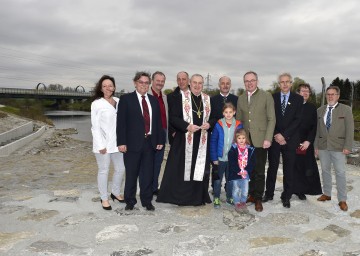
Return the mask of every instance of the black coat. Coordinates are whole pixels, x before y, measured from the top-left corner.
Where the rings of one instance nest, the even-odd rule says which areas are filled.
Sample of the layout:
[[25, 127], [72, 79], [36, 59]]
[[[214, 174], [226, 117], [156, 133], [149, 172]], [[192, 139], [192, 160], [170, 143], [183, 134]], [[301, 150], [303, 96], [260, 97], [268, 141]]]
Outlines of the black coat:
[[[212, 96], [210, 100], [211, 102], [211, 118], [215, 119], [216, 121], [222, 118], [223, 117], [223, 113], [224, 99], [222, 95], [221, 94], [217, 94], [219, 95]], [[236, 110], [238, 98], [236, 95], [230, 94], [227, 97], [226, 102], [231, 102], [234, 106]]]
[[[181, 95], [179, 86], [174, 91], [167, 95], [168, 109], [168, 115], [166, 116], [170, 117], [171, 110], [176, 99], [179, 95]], [[168, 126], [168, 140], [170, 145], [172, 145], [174, 139], [173, 135], [176, 131], [176, 130], [170, 122], [170, 120], [169, 119]]]
[[309, 141], [310, 145], [307, 150], [305, 155], [300, 155], [300, 154], [296, 156], [296, 167], [294, 175], [294, 192], [312, 195], [317, 195], [322, 194], [322, 190], [321, 185], [318, 167], [315, 157], [314, 152], [314, 146], [313, 144], [315, 139], [317, 126], [317, 112], [316, 108], [313, 104], [309, 103], [305, 103], [303, 106], [303, 111], [299, 130], [300, 142]]
[[[189, 124], [184, 120], [183, 115], [182, 94], [172, 95], [172, 105], [169, 114], [169, 122], [172, 126], [176, 134], [171, 145], [163, 177], [161, 182], [160, 191], [156, 201], [164, 203], [170, 203], [178, 205], [189, 205], [196, 206], [211, 202], [208, 192], [210, 165], [210, 157], [209, 148], [210, 134], [208, 134], [207, 146], [208, 150], [206, 159], [205, 170], [203, 181], [197, 181], [193, 180], [193, 176], [197, 157], [200, 140], [200, 131], [193, 133], [193, 150], [190, 181], [184, 181], [185, 157], [185, 146], [186, 140], [185, 135]], [[200, 120], [196, 114], [197, 113], [193, 113], [193, 123], [200, 126], [202, 123], [202, 117]], [[200, 105], [200, 101], [196, 104]], [[200, 110], [204, 110], [202, 106]]]
[[280, 101], [281, 93], [279, 92], [274, 94], [273, 95], [274, 103], [276, 119], [276, 123], [274, 131], [274, 135], [275, 134], [281, 133], [285, 139], [289, 147], [294, 148], [298, 146], [300, 141], [299, 134], [299, 126], [301, 122], [302, 114], [303, 97], [295, 93], [291, 92], [289, 97], [284, 116], [282, 115], [281, 110], [281, 99]]

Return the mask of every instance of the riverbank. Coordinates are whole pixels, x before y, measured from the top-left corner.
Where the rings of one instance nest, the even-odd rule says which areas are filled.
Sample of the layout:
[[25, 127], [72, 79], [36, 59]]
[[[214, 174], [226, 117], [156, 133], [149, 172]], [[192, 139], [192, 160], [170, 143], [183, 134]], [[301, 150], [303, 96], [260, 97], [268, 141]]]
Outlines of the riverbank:
[[305, 202], [293, 196], [290, 209], [283, 208], [279, 198], [282, 188], [282, 170], [280, 165], [278, 180], [274, 200], [264, 204], [264, 211], [260, 213], [256, 212], [253, 205], [249, 207], [250, 213], [241, 215], [234, 212], [232, 208], [226, 205], [222, 196], [222, 208], [217, 210], [211, 205], [199, 207], [181, 207], [153, 202], [156, 208], [155, 212], [148, 212], [138, 203], [134, 211], [124, 211], [124, 204], [111, 201], [113, 211], [104, 211], [101, 207], [96, 183], [97, 167], [90, 143], [69, 138], [65, 131], [50, 128], [38, 139], [9, 157], [0, 159], [0, 255], [111, 255], [115, 256], [126, 255], [279, 255], [297, 255], [309, 256], [332, 255], [360, 255], [360, 171], [358, 166], [348, 165], [348, 196], [349, 212], [341, 212], [337, 206], [336, 193], [333, 194], [333, 200], [325, 203], [316, 201], [317, 196], [309, 196]]

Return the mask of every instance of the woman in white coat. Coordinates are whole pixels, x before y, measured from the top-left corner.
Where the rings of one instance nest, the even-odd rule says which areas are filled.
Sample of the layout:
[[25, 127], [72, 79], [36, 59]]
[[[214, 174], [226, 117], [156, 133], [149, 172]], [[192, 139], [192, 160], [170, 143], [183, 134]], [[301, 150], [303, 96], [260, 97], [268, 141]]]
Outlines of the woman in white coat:
[[120, 98], [114, 97], [115, 87], [115, 78], [104, 74], [100, 79], [96, 85], [94, 91], [94, 100], [91, 105], [91, 128], [93, 139], [93, 151], [95, 155], [98, 167], [98, 174], [97, 178], [102, 207], [105, 210], [111, 210], [112, 208], [109, 202], [108, 195], [108, 175], [110, 167], [110, 162], [112, 162], [114, 167], [114, 171], [112, 183], [112, 187], [110, 197], [114, 201], [124, 202], [124, 198], [120, 194], [120, 186], [124, 177], [125, 169], [123, 158], [123, 153], [118, 151], [116, 136], [116, 129], [117, 111], [119, 99]]

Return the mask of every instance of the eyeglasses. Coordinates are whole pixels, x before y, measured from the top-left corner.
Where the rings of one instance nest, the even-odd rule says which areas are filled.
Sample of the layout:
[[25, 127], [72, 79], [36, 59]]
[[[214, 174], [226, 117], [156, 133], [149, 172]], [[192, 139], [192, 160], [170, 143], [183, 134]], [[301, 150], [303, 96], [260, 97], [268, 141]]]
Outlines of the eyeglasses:
[[326, 96], [334, 96], [339, 94], [333, 94], [335, 93], [331, 94], [327, 93]]
[[291, 81], [282, 81], [278, 83], [283, 85], [287, 84], [291, 84], [293, 82]]
[[244, 81], [246, 85], [247, 84], [254, 83], [258, 80], [253, 79], [251, 80], [246, 80]]
[[137, 83], [141, 85], [149, 85], [150, 84], [149, 81], [144, 81], [138, 80]]
[[308, 90], [300, 90], [301, 93], [310, 93], [310, 91]]

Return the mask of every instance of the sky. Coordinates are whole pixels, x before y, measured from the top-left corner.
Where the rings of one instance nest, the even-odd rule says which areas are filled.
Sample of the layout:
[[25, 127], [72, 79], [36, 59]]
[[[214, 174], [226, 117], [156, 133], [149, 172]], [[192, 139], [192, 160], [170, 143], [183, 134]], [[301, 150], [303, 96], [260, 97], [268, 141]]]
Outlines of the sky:
[[210, 78], [204, 82], [211, 85], [209, 89], [216, 89], [220, 77], [224, 75], [231, 77], [233, 89], [244, 88], [243, 74], [251, 69], [259, 74], [259, 88], [269, 89], [280, 73], [287, 72], [308, 82], [317, 92], [321, 92], [321, 77], [324, 77], [327, 85], [337, 77], [354, 81], [360, 80], [360, 0], [337, 1], [329, 0], [275, 0], [267, 1], [255, 0], [251, 1], [235, 0], [218, 1], [182, 0], [95, 0], [0, 0], [0, 87], [11, 88], [35, 88], [38, 83], [48, 84], [60, 84], [66, 87], [83, 86], [87, 92], [91, 90], [102, 75], [106, 74], [114, 76], [117, 90], [134, 91], [132, 79], [136, 71], [147, 71], [151, 73], [160, 70], [167, 76], [165, 89], [176, 87], [176, 74], [180, 71], [186, 71], [190, 74], [198, 73]]

